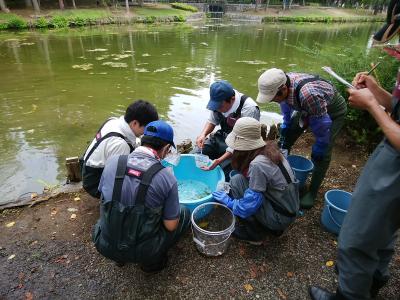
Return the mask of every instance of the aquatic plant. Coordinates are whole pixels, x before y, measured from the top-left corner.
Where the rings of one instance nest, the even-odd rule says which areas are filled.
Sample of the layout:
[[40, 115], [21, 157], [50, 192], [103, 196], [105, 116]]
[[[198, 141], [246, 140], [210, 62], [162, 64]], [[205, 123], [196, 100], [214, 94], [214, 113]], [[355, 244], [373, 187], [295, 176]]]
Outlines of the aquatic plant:
[[28, 27], [28, 22], [24, 19], [21, 17], [15, 16], [11, 18], [8, 21], [7, 25], [7, 29], [24, 29]]

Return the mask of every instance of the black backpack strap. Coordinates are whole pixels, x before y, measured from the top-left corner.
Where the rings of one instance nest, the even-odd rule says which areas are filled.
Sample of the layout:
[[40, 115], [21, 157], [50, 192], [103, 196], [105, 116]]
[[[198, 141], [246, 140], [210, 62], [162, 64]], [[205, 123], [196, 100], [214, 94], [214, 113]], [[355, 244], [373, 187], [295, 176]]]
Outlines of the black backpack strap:
[[118, 161], [115, 179], [114, 183], [112, 198], [113, 203], [114, 201], [119, 202], [121, 198], [122, 188], [123, 183], [127, 166], [128, 155], [122, 155], [118, 157]]
[[400, 120], [399, 119], [400, 115], [399, 117], [400, 105], [400, 101], [398, 98], [397, 102], [394, 107], [391, 114], [392, 119], [398, 123], [399, 123]]
[[146, 194], [153, 178], [155, 175], [157, 173], [164, 168], [161, 164], [161, 163], [158, 162], [154, 164], [146, 171], [144, 173], [141, 180], [136, 198], [136, 201], [135, 205], [138, 204], [144, 204]]
[[241, 112], [245, 102], [248, 97], [247, 95], [243, 94], [241, 97], [239, 106], [238, 107], [236, 111], [235, 110], [235, 114], [238, 118], [239, 117], [241, 116]]
[[299, 97], [300, 91], [305, 84], [315, 81], [323, 81], [332, 85], [332, 83], [322, 78], [321, 78], [317, 75], [315, 75], [315, 76], [301, 80], [297, 86], [295, 90], [295, 97], [297, 104], [300, 110], [302, 108], [300, 99]]
[[278, 164], [277, 164], [286, 180], [288, 184], [292, 183], [292, 181], [289, 174], [287, 170], [284, 166], [281, 160]]
[[125, 138], [121, 133], [115, 132], [109, 132], [104, 136], [98, 139], [97, 140], [94, 146], [93, 146], [88, 154], [84, 160], [85, 164], [92, 154], [97, 148], [101, 143], [104, 140], [111, 137], [118, 137], [123, 139], [128, 145], [130, 149], [130, 152], [132, 152], [134, 148], [133, 147]]

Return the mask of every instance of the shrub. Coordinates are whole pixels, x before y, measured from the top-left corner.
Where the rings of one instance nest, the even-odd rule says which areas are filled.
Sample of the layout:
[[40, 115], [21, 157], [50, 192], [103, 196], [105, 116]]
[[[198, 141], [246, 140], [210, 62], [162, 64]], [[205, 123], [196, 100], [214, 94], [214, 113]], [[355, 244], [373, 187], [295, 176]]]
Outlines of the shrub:
[[[335, 72], [350, 82], [351, 82], [357, 72], [368, 70], [371, 68], [370, 63], [381, 61], [381, 65], [377, 68], [373, 74], [384, 89], [391, 93], [395, 83], [397, 71], [399, 67], [399, 62], [382, 51], [381, 49], [373, 48], [368, 52], [362, 47], [353, 47], [327, 48], [326, 46], [316, 44], [313, 49], [300, 48], [312, 57], [319, 57], [326, 61], [326, 64], [332, 66]], [[351, 108], [349, 105], [345, 125], [345, 131], [353, 138], [355, 142], [366, 145], [371, 151], [382, 138], [382, 133], [376, 122], [367, 111]], [[314, 71], [333, 82], [338, 90], [344, 97], [347, 100], [348, 95], [346, 87], [342, 84], [333, 79], [327, 74], [322, 74], [319, 68]], [[349, 37], [349, 45], [356, 44], [351, 42], [351, 37]]]
[[28, 24], [23, 18], [15, 16], [8, 20], [7, 28], [10, 29], [24, 29], [28, 27]]
[[54, 16], [50, 21], [50, 25], [56, 28], [64, 28], [69, 26], [69, 22], [65, 17], [61, 16]]
[[144, 20], [144, 23], [151, 24], [155, 22], [156, 21], [156, 17], [154, 16], [146, 16]]
[[35, 21], [34, 26], [37, 28], [45, 28], [49, 27], [49, 24], [48, 20], [43, 17], [41, 17]]
[[188, 11], [195, 12], [196, 12], [199, 10], [195, 7], [187, 4], [181, 3], [172, 3], [170, 4], [172, 8]]
[[0, 25], [0, 30], [7, 29], [8, 27], [8, 23], [6, 22], [1, 22]]
[[71, 21], [71, 24], [75, 26], [84, 26], [88, 24], [88, 20], [87, 20], [84, 18], [79, 16], [75, 16]]
[[185, 22], [185, 17], [180, 15], [176, 16], [173, 16], [173, 21], [176, 22]]

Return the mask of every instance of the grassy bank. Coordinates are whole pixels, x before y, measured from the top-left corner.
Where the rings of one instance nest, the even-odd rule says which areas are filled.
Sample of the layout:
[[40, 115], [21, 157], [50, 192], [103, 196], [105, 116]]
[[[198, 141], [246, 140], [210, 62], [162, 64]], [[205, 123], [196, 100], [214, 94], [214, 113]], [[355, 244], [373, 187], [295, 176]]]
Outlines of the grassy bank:
[[255, 15], [263, 17], [263, 22], [322, 22], [326, 23], [337, 22], [341, 23], [348, 22], [385, 22], [385, 14], [373, 15], [372, 11], [361, 9], [351, 9], [308, 7], [300, 7], [288, 10], [274, 9], [262, 9], [255, 11], [249, 11], [248, 14]]
[[126, 13], [125, 9], [116, 9], [112, 10], [106, 9], [87, 9], [59, 10], [43, 11], [38, 15], [32, 15], [32, 11], [23, 10], [10, 13], [0, 13], [0, 29], [15, 29], [38, 28], [56, 28], [73, 27], [93, 25], [114, 24], [148, 23], [163, 22], [184, 22], [187, 16], [193, 13], [189, 11], [172, 7], [169, 5], [155, 5], [149, 6], [130, 8], [130, 14]]

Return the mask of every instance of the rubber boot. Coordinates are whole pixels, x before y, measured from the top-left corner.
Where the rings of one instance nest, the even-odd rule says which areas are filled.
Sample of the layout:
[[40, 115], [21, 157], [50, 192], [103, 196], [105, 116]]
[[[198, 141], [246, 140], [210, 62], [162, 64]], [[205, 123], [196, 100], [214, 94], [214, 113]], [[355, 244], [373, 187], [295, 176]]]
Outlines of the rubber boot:
[[313, 171], [310, 185], [308, 193], [307, 193], [301, 198], [300, 203], [301, 208], [305, 209], [309, 209], [313, 207], [319, 189], [324, 179], [326, 173], [329, 166], [330, 160], [330, 158], [318, 162], [314, 162], [314, 171]]
[[388, 281], [388, 279], [380, 280], [373, 278], [373, 281], [370, 290], [370, 295], [372, 299], [375, 299], [377, 296], [381, 288], [385, 286]]
[[346, 300], [346, 299], [343, 294], [342, 295], [339, 289], [337, 289], [336, 293], [332, 293], [326, 290], [319, 287], [312, 286], [310, 287], [309, 288], [309, 294], [311, 299], [314, 300]]

